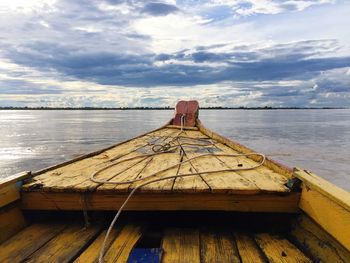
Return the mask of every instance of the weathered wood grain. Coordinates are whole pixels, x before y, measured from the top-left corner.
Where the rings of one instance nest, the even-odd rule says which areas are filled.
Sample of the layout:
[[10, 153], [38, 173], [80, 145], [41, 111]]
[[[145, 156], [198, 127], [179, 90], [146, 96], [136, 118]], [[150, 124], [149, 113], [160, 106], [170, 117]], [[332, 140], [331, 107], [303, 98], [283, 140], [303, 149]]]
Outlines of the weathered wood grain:
[[166, 229], [165, 232], [162, 245], [163, 251], [163, 256], [162, 263], [176, 263], [180, 262], [195, 263], [200, 263], [200, 248], [199, 231], [194, 229], [174, 228]]
[[[74, 262], [77, 263], [97, 263], [98, 261], [100, 250], [104, 239], [106, 235], [107, 230], [104, 230], [104, 231], [100, 233], [98, 237], [92, 242], [92, 244], [85, 249]], [[106, 250], [108, 250], [112, 243], [115, 239], [120, 231], [120, 229], [113, 228], [110, 234], [106, 243]]]
[[292, 262], [299, 263], [311, 263], [312, 261], [307, 257], [298, 249], [291, 243], [287, 240], [282, 237], [265, 233], [260, 234], [256, 234], [255, 238], [258, 244], [268, 259], [272, 263], [294, 263]]
[[126, 263], [130, 254], [136, 243], [138, 241], [142, 234], [142, 227], [138, 225], [129, 224], [124, 227], [113, 242], [105, 255], [104, 260], [107, 262], [111, 262]]
[[69, 225], [60, 233], [31, 255], [24, 260], [27, 262], [43, 263], [50, 262], [55, 262], [59, 263], [70, 262], [76, 258], [90, 243], [96, 236], [100, 230], [100, 226], [93, 226], [86, 228], [79, 225]]
[[[197, 122], [197, 126], [202, 133], [213, 139], [226, 145], [239, 152], [244, 153], [249, 153], [254, 152], [254, 151], [245, 146], [233, 141], [226, 138], [208, 129], [198, 120]], [[265, 163], [263, 165], [271, 169], [277, 173], [281, 174], [287, 177], [287, 178], [291, 178], [293, 174], [293, 170], [275, 161], [268, 158], [267, 158]], [[255, 161], [259, 161], [259, 157], [253, 156], [249, 157], [249, 158]]]
[[215, 229], [217, 230], [202, 230], [200, 234], [201, 254], [201, 262], [204, 263], [218, 262], [219, 263], [229, 262], [234, 263], [241, 263], [240, 258], [235, 244], [234, 239], [231, 233], [226, 231], [222, 231]]
[[266, 261], [262, 252], [258, 247], [255, 242], [253, 238], [247, 233], [236, 233], [234, 234], [236, 243], [238, 250], [242, 263], [265, 263], [268, 261]]
[[21, 211], [18, 206], [12, 205], [10, 205], [5, 207], [0, 210], [0, 243], [8, 239], [14, 235], [26, 226], [26, 221]]
[[[155, 211], [190, 210], [210, 210], [233, 211], [256, 212], [287, 212], [294, 213], [299, 211], [298, 205], [299, 197], [299, 193], [291, 193], [286, 195], [276, 194], [245, 195], [217, 194], [206, 193], [194, 194], [181, 193], [165, 194], [148, 194], [136, 193], [129, 201], [124, 210], [136, 210], [140, 211], [151, 210]], [[125, 200], [127, 196], [126, 194], [95, 193], [88, 195], [77, 193], [22, 192], [21, 207], [24, 209], [64, 210], [117, 210]]]
[[305, 214], [300, 216], [293, 225], [291, 232], [292, 236], [299, 242], [300, 246], [304, 247], [315, 259], [318, 263], [319, 262], [345, 263], [349, 261], [350, 257], [350, 251], [344, 247], [316, 223]]
[[1, 188], [0, 189], [0, 208], [17, 200], [20, 198], [19, 189], [19, 187], [14, 183]]
[[53, 238], [64, 229], [64, 225], [60, 224], [49, 224], [51, 225], [43, 224], [33, 224], [20, 232], [7, 241], [0, 245], [0, 262], [10, 262], [8, 263], [17, 262], [21, 262], [24, 260]]

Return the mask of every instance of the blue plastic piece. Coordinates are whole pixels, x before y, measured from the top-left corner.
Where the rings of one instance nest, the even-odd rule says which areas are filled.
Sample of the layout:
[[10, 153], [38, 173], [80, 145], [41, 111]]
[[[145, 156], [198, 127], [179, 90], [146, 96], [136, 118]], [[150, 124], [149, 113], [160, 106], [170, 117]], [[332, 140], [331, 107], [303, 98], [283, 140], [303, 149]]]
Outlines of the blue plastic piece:
[[160, 248], [134, 248], [131, 252], [129, 257], [127, 263], [160, 263], [163, 250]]

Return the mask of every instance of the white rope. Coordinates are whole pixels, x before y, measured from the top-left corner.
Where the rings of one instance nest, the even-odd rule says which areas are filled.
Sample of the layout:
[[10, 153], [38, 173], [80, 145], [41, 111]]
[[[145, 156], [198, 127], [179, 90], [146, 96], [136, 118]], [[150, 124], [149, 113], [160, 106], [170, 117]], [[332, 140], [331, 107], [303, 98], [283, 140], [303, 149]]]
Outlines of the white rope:
[[[110, 184], [115, 185], [132, 184], [137, 182], [144, 181], [140, 185], [136, 186], [129, 194], [115, 215], [107, 231], [100, 250], [99, 259], [99, 263], [103, 263], [103, 258], [105, 254], [106, 245], [109, 235], [121, 213], [135, 192], [142, 187], [153, 183], [171, 179], [175, 179], [181, 177], [199, 176], [205, 174], [212, 174], [222, 172], [232, 172], [255, 169], [261, 166], [265, 161], [265, 155], [259, 153], [237, 154], [214, 154], [210, 153], [188, 158], [184, 161], [182, 157], [185, 153], [183, 147], [185, 145], [192, 145], [201, 146], [216, 145], [213, 142], [207, 145], [199, 144], [183, 143], [181, 144], [179, 140], [184, 127], [184, 121], [185, 115], [181, 115], [181, 129], [177, 136], [174, 137], [170, 142], [160, 145], [153, 145], [152, 149], [154, 153], [137, 156], [121, 160], [108, 165], [91, 174], [90, 179], [92, 181], [99, 184]], [[174, 149], [178, 148], [180, 148], [181, 161], [176, 164], [151, 174], [151, 175], [141, 178], [125, 181], [109, 181], [95, 178], [97, 175], [111, 167], [121, 163], [141, 158], [145, 158], [139, 162], [141, 162], [147, 158], [152, 157], [159, 154], [174, 153]], [[220, 157], [238, 157], [242, 156], [246, 157], [254, 155], [262, 157], [259, 163], [251, 167], [241, 167], [207, 171], [173, 175], [146, 181], [149, 179], [177, 167], [177, 173], [179, 170], [181, 165], [189, 162], [193, 160], [209, 156]], [[110, 179], [115, 179], [118, 175], [127, 170], [127, 168], [118, 174], [113, 175]], [[178, 141], [178, 145], [170, 145], [176, 141]], [[195, 138], [191, 138], [197, 140], [202, 141], [202, 140]]]
[[[142, 187], [153, 183], [158, 182], [165, 180], [173, 179], [181, 177], [186, 177], [223, 172], [231, 172], [238, 171], [255, 169], [261, 166], [265, 161], [265, 157], [263, 154], [255, 153], [248, 154], [221, 154], [217, 155], [211, 154], [205, 154], [198, 156], [190, 158], [177, 164], [156, 172], [146, 177], [141, 178], [122, 182], [101, 180], [96, 179], [95, 176], [100, 172], [106, 169], [102, 169], [92, 174], [90, 178], [93, 182], [101, 184], [111, 184], [115, 185], [130, 184], [141, 181], [143, 181], [177, 167], [179, 168], [182, 164], [189, 162], [195, 159], [202, 158], [207, 156], [224, 157], [233, 157], [257, 155], [262, 157], [261, 161], [256, 165], [252, 167], [243, 167], [227, 169], [216, 170], [199, 172], [168, 176], [147, 181], [135, 187], [129, 194], [126, 199], [121, 206], [113, 219], [109, 227], [101, 247], [99, 258], [99, 262], [102, 263], [105, 252], [106, 243], [111, 231], [124, 208], [127, 204], [130, 199], [138, 189]], [[120, 164], [116, 163], [112, 165]]]

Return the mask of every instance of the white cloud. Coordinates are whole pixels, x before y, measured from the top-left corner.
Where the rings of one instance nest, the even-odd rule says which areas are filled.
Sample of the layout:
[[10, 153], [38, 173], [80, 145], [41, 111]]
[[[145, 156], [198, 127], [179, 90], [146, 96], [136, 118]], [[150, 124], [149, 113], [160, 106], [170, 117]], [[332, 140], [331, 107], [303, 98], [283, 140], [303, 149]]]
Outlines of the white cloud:
[[1, 0], [0, 3], [0, 13], [12, 12], [13, 11], [21, 13], [28, 13], [35, 12], [40, 10], [40, 12], [48, 12], [53, 11], [53, 7], [56, 1], [57, 0]]

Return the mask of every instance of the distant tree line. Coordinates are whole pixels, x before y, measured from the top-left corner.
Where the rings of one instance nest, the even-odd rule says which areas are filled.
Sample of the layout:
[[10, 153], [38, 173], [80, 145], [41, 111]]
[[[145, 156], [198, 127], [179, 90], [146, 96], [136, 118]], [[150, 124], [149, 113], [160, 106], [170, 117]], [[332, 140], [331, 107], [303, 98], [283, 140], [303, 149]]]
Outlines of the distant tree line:
[[[14, 107], [10, 106], [8, 107], [0, 107], [0, 110], [174, 110], [174, 107], [167, 106], [165, 107], [26, 107]], [[242, 106], [238, 107], [226, 107], [216, 106], [214, 107], [200, 107], [200, 109], [215, 110], [266, 110], [289, 109], [348, 109], [345, 107], [273, 107], [269, 106], [259, 107], [246, 107]]]

